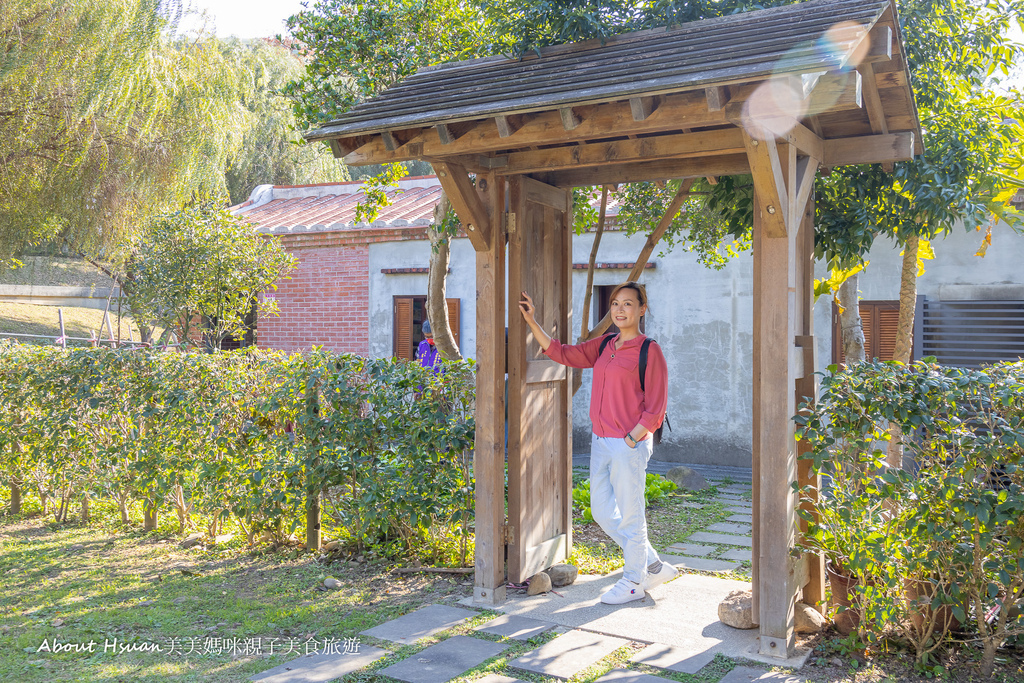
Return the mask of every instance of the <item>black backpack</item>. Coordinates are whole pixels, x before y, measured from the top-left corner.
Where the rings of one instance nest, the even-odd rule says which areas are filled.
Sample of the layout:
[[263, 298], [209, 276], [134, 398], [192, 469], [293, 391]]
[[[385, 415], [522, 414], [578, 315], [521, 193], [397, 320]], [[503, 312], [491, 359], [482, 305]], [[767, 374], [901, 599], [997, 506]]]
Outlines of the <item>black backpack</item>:
[[[649, 347], [654, 340], [650, 338], [646, 338], [641, 347], [638, 367], [641, 390], [645, 392], [645, 379]], [[660, 444], [662, 439], [662, 433], [665, 426], [667, 426], [671, 432], [671, 425], [666, 413], [661, 426], [653, 433], [654, 444]], [[599, 348], [599, 357], [603, 354], [604, 350], [616, 335], [610, 333], [603, 338]]]

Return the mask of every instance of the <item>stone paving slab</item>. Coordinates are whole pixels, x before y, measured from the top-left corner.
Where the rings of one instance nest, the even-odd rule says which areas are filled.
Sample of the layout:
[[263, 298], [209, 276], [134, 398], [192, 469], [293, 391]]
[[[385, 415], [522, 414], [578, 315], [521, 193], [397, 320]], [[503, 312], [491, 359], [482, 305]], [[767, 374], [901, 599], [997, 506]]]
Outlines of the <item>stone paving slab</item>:
[[575, 630], [558, 637], [548, 643], [509, 662], [510, 666], [541, 674], [562, 679], [567, 679], [605, 657], [630, 641], [624, 639], [583, 631]]
[[[641, 600], [621, 605], [606, 605], [600, 602], [600, 595], [623, 575], [620, 570], [603, 576], [582, 575], [571, 585], [559, 589], [560, 596], [550, 593], [536, 596], [510, 595], [506, 602], [492, 608], [498, 611], [554, 622], [564, 627], [585, 629], [634, 641], [663, 644], [682, 648], [693, 656], [708, 652], [778, 666], [797, 669], [803, 666], [810, 653], [810, 648], [801, 648], [789, 659], [785, 660], [759, 655], [757, 630], [738, 630], [722, 624], [718, 616], [718, 605], [733, 590], [751, 590], [751, 582], [718, 577], [706, 574], [682, 574]], [[474, 598], [468, 597], [461, 603], [472, 607]]]
[[735, 514], [746, 514], [748, 515], [752, 514], [752, 507], [749, 505], [740, 505], [733, 504], [729, 505], [725, 505], [724, 509]]
[[707, 555], [714, 551], [714, 547], [701, 545], [690, 543], [676, 543], [665, 549], [668, 553], [685, 555], [693, 557], [702, 557]]
[[751, 493], [751, 487], [737, 484], [731, 484], [719, 488], [719, 492], [728, 493], [742, 494]]
[[699, 558], [669, 555], [661, 555], [662, 559], [671, 563], [678, 568], [684, 568], [697, 571], [736, 571], [739, 567], [739, 563], [726, 561], [717, 559]]
[[429, 605], [408, 614], [362, 632], [361, 634], [403, 644], [408, 644], [455, 626], [478, 614], [464, 609], [440, 605]]
[[442, 642], [431, 646], [395, 664], [383, 669], [379, 673], [410, 683], [444, 683], [504, 651], [510, 645], [488, 641], [467, 636], [454, 636]]
[[557, 624], [515, 615], [502, 615], [488, 622], [476, 629], [477, 631], [524, 641], [553, 628]]
[[525, 683], [520, 679], [514, 678], [495, 673], [491, 673], [479, 679], [475, 679], [473, 683]]
[[680, 501], [678, 504], [679, 506], [684, 508], [699, 509], [703, 508], [703, 504], [690, 501]]
[[762, 669], [746, 666], [738, 666], [727, 673], [718, 683], [750, 683], [760, 678], [766, 672]]
[[690, 535], [689, 540], [701, 543], [709, 543], [752, 547], [752, 543], [751, 538], [717, 533], [699, 532]]
[[734, 514], [726, 518], [729, 522], [743, 523], [748, 525], [752, 525], [752, 513], [746, 514]]
[[387, 654], [383, 649], [361, 644], [358, 654], [315, 654], [305, 655], [253, 676], [248, 680], [260, 683], [321, 683], [333, 680], [364, 668]]
[[716, 500], [723, 503], [750, 504], [751, 500], [734, 494], [724, 493], [720, 493], [716, 496]]
[[752, 557], [752, 550], [748, 549], [736, 549], [727, 551], [719, 555], [720, 560], [721, 559], [733, 560], [741, 562], [746, 561], [751, 561]]
[[806, 683], [806, 679], [795, 675], [779, 672], [768, 672], [755, 680], [762, 683]]
[[595, 683], [668, 683], [669, 680], [658, 676], [622, 669], [614, 669], [600, 678], [596, 679]]
[[696, 653], [689, 649], [660, 644], [652, 644], [635, 654], [630, 661], [677, 672], [695, 674], [714, 659], [715, 655], [714, 651], [707, 651]]
[[747, 524], [742, 524], [722, 522], [710, 525], [707, 528], [708, 531], [749, 535], [751, 534], [751, 525]]

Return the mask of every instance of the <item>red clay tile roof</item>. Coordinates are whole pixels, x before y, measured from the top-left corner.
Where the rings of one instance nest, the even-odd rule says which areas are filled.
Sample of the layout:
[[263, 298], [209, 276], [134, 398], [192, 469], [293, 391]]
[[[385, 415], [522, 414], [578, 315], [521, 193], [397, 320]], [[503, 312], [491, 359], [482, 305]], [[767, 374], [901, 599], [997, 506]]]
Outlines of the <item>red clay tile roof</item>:
[[[281, 186], [262, 185], [254, 189], [249, 200], [230, 208], [233, 212], [251, 221], [259, 231], [277, 234], [289, 234], [295, 232], [332, 232], [373, 228], [427, 227], [431, 222], [435, 205], [440, 198], [441, 188], [435, 176], [416, 176], [399, 181], [399, 189], [387, 193], [392, 205], [383, 208], [372, 224], [356, 223], [355, 215], [356, 207], [364, 197], [361, 182], [313, 185]], [[608, 218], [617, 214], [618, 204], [613, 195], [609, 195]]]

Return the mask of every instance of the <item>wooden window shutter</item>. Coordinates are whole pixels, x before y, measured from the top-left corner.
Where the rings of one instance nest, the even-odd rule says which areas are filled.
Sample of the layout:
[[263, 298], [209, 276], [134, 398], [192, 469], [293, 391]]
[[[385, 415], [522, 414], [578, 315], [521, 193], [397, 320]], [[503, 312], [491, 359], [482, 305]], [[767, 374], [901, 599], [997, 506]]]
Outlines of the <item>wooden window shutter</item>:
[[[867, 359], [892, 360], [894, 354], [899, 314], [899, 301], [863, 301], [858, 305], [865, 337], [865, 355]], [[845, 364], [845, 355], [842, 350], [841, 327], [837, 306], [833, 302], [833, 363]], [[920, 324], [919, 320], [914, 324]]]
[[448, 310], [449, 323], [454, 340], [461, 353], [462, 351], [460, 337], [460, 299], [456, 298], [447, 298], [446, 302]]
[[413, 297], [395, 297], [394, 298], [393, 333], [393, 356], [400, 359], [413, 360], [415, 356], [415, 350], [412, 343], [413, 335]]

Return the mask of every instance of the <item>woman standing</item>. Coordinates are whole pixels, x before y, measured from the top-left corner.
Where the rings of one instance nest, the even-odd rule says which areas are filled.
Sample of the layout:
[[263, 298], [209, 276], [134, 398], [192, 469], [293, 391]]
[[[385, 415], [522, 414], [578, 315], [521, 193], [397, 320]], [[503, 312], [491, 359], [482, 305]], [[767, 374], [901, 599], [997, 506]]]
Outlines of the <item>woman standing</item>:
[[645, 336], [640, 333], [640, 322], [647, 309], [647, 298], [643, 286], [632, 281], [615, 287], [611, 297], [610, 312], [612, 322], [620, 329], [618, 334], [593, 339], [579, 345], [564, 345], [550, 337], [537, 323], [532, 298], [524, 291], [519, 306], [525, 320], [546, 355], [554, 361], [572, 367], [594, 369], [590, 413], [593, 429], [590, 468], [591, 507], [593, 516], [605, 532], [624, 550], [623, 578], [601, 596], [602, 603], [619, 604], [642, 599], [646, 591], [674, 577], [678, 573], [672, 565], [662, 562], [648, 540], [644, 499], [647, 463], [653, 450], [652, 432], [662, 424], [667, 404], [667, 366], [659, 345], [649, 344], [645, 382], [642, 390], [639, 374], [639, 359]]

